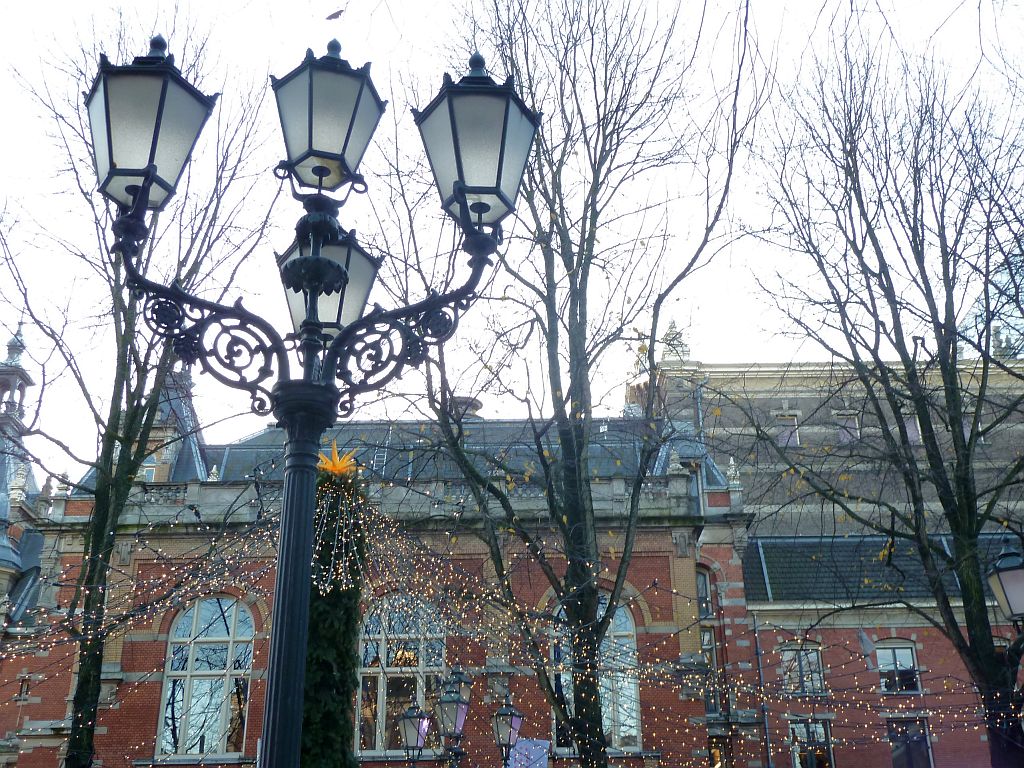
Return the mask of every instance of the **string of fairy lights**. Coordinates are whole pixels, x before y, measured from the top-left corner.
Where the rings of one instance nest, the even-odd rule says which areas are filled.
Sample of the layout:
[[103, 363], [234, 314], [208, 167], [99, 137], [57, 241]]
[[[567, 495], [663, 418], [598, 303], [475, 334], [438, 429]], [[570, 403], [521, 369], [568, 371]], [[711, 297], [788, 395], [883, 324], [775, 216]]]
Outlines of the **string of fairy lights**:
[[[847, 633], [820, 627], [807, 637], [796, 628], [814, 620], [761, 621], [758, 638], [764, 648], [765, 685], [759, 686], [751, 655], [736, 652], [756, 640], [750, 624], [730, 624], [731, 636], [717, 644], [719, 671], [709, 675], [680, 664], [681, 648], [699, 651], [698, 630], [709, 621], [698, 616], [698, 596], [659, 580], [634, 585], [618, 609], [628, 611], [636, 631], [629, 640], [605, 643], [599, 672], [635, 682], [639, 695], [639, 734], [644, 750], [658, 750], [676, 766], [705, 766], [708, 726], [703, 717], [704, 696], [710, 694], [732, 711], [768, 709], [778, 759], [789, 751], [784, 715], [827, 719], [832, 745], [856, 753], [890, 744], [884, 720], [925, 718], [932, 738], [965, 731], [984, 732], [979, 700], [971, 682], [945, 672], [960, 667], [954, 649], [929, 634], [923, 656], [929, 666], [918, 670], [921, 693], [882, 697], [878, 670], [869, 668], [863, 650]], [[553, 658], [547, 647], [540, 658], [523, 641], [516, 622], [525, 622], [533, 636], [550, 644], [563, 630], [554, 607], [542, 605], [549, 585], [538, 576], [530, 555], [509, 537], [506, 544], [506, 578], [519, 602], [512, 606], [469, 542], [478, 534], [471, 504], [464, 495], [440, 495], [432, 488], [386, 481], [380, 485], [399, 499], [370, 494], [376, 501], [357, 505], [367, 545], [358, 563], [368, 601], [380, 595], [407, 594], [435, 608], [449, 638], [446, 664], [461, 663], [479, 675], [492, 648], [503, 652], [511, 673], [509, 683], [526, 718], [523, 736], [552, 740], [553, 716], [526, 672], [541, 664], [550, 675], [569, 674], [569, 661]], [[168, 643], [157, 633], [165, 618], [201, 596], [222, 593], [239, 596], [266, 621], [265, 606], [271, 602], [279, 486], [264, 484], [271, 492], [252, 500], [250, 483], [216, 518], [189, 520], [189, 506], [170, 519], [152, 520], [125, 534], [132, 543], [131, 564], [115, 564], [107, 591], [107, 623], [98, 631], [121, 641], [119, 665], [133, 673], [120, 682], [104, 706], [129, 705], [160, 694], [166, 661], [155, 657], [146, 643]], [[81, 564], [76, 555], [60, 556], [59, 571], [47, 578], [47, 588], [56, 591], [57, 606], [42, 606], [9, 630], [0, 658], [8, 684], [30, 671], [27, 692], [15, 684], [16, 695], [0, 702], [0, 718], [27, 704], [34, 689], [69, 680], [76, 639], [61, 622]], [[785, 690], [778, 648], [794, 640], [812, 642], [820, 652], [826, 695], [795, 697]], [[321, 588], [342, 576], [347, 559], [356, 556], [349, 527], [318, 528], [317, 545], [334, 547], [337, 566], [319, 574]], [[175, 757], [154, 755], [158, 721], [118, 737], [124, 759], [158, 762]], [[760, 749], [758, 723], [723, 722], [723, 727], [753, 751]], [[538, 525], [532, 532], [551, 558], [561, 555], [558, 539]], [[491, 712], [471, 706], [467, 734], [485, 732]], [[606, 547], [607, 561], [589, 564], [599, 584], [609, 577], [615, 561], [613, 544]], [[265, 623], [257, 629], [254, 669], [265, 663], [269, 634]], [[27, 724], [19, 732], [24, 742], [51, 733], [47, 726]], [[67, 522], [53, 527], [56, 538], [76, 535], [81, 529]], [[644, 553], [634, 553], [635, 571], [645, 570]], [[726, 628], [719, 619], [711, 621], [717, 632]], [[155, 640], [131, 640], [136, 633]]]

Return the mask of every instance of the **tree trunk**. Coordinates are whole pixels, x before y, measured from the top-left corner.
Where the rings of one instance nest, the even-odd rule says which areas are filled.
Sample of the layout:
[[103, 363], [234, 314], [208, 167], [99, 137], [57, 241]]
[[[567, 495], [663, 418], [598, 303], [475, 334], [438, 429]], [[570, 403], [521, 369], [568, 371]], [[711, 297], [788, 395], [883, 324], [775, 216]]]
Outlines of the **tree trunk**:
[[[573, 631], [572, 637], [573, 681], [573, 706], [572, 735], [577, 748], [580, 768], [608, 768], [607, 743], [603, 725], [599, 678], [599, 654], [600, 644], [595, 621], [589, 621]], [[595, 607], [597, 602], [597, 589], [592, 588]]]
[[[118, 519], [126, 501], [131, 482], [123, 477], [124, 467], [107, 484], [100, 483], [97, 489], [83, 559], [85, 574], [82, 584], [83, 598], [78, 673], [72, 701], [72, 716], [64, 768], [91, 768], [95, 751], [94, 734], [97, 724], [105, 640], [104, 628], [108, 569]], [[122, 486], [127, 490], [119, 492]]]

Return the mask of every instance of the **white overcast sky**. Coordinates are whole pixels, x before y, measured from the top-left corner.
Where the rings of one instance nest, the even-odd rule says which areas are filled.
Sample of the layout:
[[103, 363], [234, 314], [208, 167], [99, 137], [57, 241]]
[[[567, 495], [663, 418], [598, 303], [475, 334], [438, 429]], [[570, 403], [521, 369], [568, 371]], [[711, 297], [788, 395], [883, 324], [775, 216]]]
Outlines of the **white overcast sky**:
[[[11, 74], [15, 67], [29, 82], [40, 83], [47, 61], [115, 23], [119, 15], [140, 21], [141, 28], [161, 31], [159, 20], [174, 12], [210, 33], [209, 50], [236, 69], [264, 82], [267, 73], [282, 75], [298, 64], [308, 46], [321, 56], [329, 39], [339, 38], [343, 56], [356, 65], [372, 60], [375, 83], [386, 99], [390, 83], [401, 84], [409, 71], [437, 86], [445, 69], [457, 76], [469, 51], [459, 50], [461, 36], [451, 31], [459, 13], [455, 3], [430, 0], [211, 0], [200, 2], [101, 3], [82, 0], [6, 3], [0, 17], [0, 98], [5, 156], [0, 181], [0, 210], [7, 209], [6, 224], [30, 214], [56, 228], [62, 225], [60, 202], [54, 203], [53, 186], [61, 183], [59, 154], [53, 150], [48, 127], [22, 86]], [[779, 323], [765, 308], [752, 277], [752, 269], [767, 270], [778, 256], [754, 242], [743, 242], [694, 279], [683, 289], [674, 317], [685, 330], [694, 358], [708, 362], [773, 361], [815, 358], [814, 352], [778, 335]], [[856, 0], [854, 4], [867, 24], [886, 25], [908, 50], [927, 50], [967, 72], [978, 60], [979, 40], [989, 45], [997, 39], [1019, 48], [1024, 22], [1023, 3], [994, 0]], [[779, 75], [794, 71], [815, 40], [823, 40], [836, 7], [849, 11], [850, 1], [754, 0], [752, 14], [764, 54], [777, 56]], [[288, 200], [276, 208], [280, 233], [271, 246], [283, 248], [298, 209]], [[240, 403], [239, 395], [201, 391], [208, 417]], [[234, 423], [214, 432], [217, 439], [235, 438], [267, 423], [252, 419]], [[1, 284], [0, 322], [8, 328], [18, 319], [8, 289]], [[278, 286], [245, 285], [244, 289], [268, 302], [283, 303]], [[38, 247], [39, 280], [60, 264], [49, 264], [46, 247]], [[738, 189], [756, 206], [756, 184], [743, 180]], [[267, 184], [274, 183], [269, 171], [279, 157], [267, 157]], [[488, 56], [487, 40], [477, 40], [482, 53]], [[145, 37], [138, 41], [138, 53], [146, 53]], [[330, 13], [343, 11], [337, 20], [326, 20]], [[281, 154], [280, 139], [272, 150]]]

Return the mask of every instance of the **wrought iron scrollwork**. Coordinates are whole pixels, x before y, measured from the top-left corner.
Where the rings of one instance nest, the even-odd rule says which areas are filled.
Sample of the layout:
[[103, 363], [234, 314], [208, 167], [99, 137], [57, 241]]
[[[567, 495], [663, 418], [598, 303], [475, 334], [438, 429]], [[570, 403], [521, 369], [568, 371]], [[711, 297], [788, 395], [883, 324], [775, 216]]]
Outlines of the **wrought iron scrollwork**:
[[191, 296], [178, 285], [164, 286], [149, 280], [137, 270], [135, 259], [148, 232], [143, 219], [148, 189], [142, 189], [130, 210], [122, 212], [114, 227], [118, 240], [113, 250], [122, 254], [129, 289], [143, 299], [142, 314], [144, 321], [153, 334], [169, 343], [177, 356], [187, 365], [200, 364], [202, 370], [223, 384], [249, 393], [252, 410], [258, 414], [267, 414], [272, 410], [271, 389], [278, 378], [288, 379], [289, 365], [285, 344], [269, 323], [245, 309], [239, 300], [232, 306], [221, 305]]

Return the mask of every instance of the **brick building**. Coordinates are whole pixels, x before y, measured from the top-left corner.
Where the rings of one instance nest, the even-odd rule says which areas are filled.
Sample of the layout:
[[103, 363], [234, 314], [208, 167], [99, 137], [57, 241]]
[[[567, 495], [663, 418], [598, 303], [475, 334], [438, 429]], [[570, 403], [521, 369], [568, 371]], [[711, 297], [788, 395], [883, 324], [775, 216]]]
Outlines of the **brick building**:
[[[722, 766], [765, 765], [770, 756], [773, 765], [823, 768], [848, 765], [941, 768], [988, 764], [989, 756], [980, 704], [961, 658], [936, 623], [936, 602], [923, 567], [907, 542], [881, 534], [885, 518], [901, 500], [899, 480], [872, 447], [881, 432], [843, 369], [827, 364], [753, 365], [705, 365], [689, 359], [684, 345], [681, 354], [662, 363], [666, 409], [677, 419], [692, 420], [715, 459], [728, 467], [734, 502], [743, 515], [706, 521], [699, 542], [702, 624], [706, 645], [716, 647], [721, 691], [706, 720]], [[976, 462], [979, 485], [992, 480], [1018, 457], [1024, 422], [1014, 407], [1024, 388], [1011, 360], [992, 375], [985, 420], [997, 426], [979, 440]], [[989, 598], [996, 647], [1007, 646], [1018, 636]], [[954, 549], [938, 509], [929, 519], [930, 541], [947, 553]], [[995, 530], [978, 537], [982, 564], [993, 561], [1003, 537]], [[957, 574], [946, 568], [941, 576], [955, 612], [963, 618]], [[814, 485], [829, 477], [847, 494], [836, 505]], [[1000, 513], [1016, 524], [1022, 520], [1017, 495], [1007, 494]], [[905, 416], [911, 441], [917, 423]]]
[[[97, 756], [104, 767], [251, 764], [258, 754], [273, 597], [273, 549], [284, 435], [275, 427], [228, 445], [208, 445], [195, 428], [187, 375], [173, 375], [151, 444], [152, 456], [139, 475], [131, 506], [120, 522], [108, 595], [109, 634], [103, 671], [102, 705], [96, 735]], [[522, 749], [553, 764], [572, 764], [572, 751], [537, 688], [525, 649], [485, 604], [456, 596], [481, 593], [494, 581], [475, 508], [455, 466], [435, 450], [431, 424], [420, 422], [349, 422], [332, 429], [324, 442], [356, 453], [372, 508], [399, 526], [387, 530], [396, 540], [385, 575], [376, 570], [367, 591], [357, 746], [365, 762], [392, 762], [403, 757], [395, 735], [395, 718], [414, 697], [429, 711], [437, 700], [439, 679], [457, 664], [475, 680], [464, 746], [471, 765], [498, 761], [489, 719], [509, 690], [525, 716]], [[602, 693], [614, 764], [625, 766], [704, 766], [709, 761], [705, 706], [718, 692], [710, 685], [702, 640], [696, 542], [709, 519], [743, 519], [728, 481], [688, 428], [678, 429], [662, 448], [644, 493], [641, 520], [623, 601], [602, 648]], [[62, 480], [10, 499], [12, 579], [0, 673], [0, 763], [28, 768], [58, 765], [67, 729], [77, 647], [60, 622], [75, 603], [75, 586], [91, 499]], [[626, 417], [597, 421], [591, 456], [603, 574], [613, 573], [621, 547], [627, 481], [634, 469], [639, 438], [650, 426]], [[482, 419], [470, 412], [466, 426], [475, 451], [498, 453], [523, 471], [507, 478], [520, 515], [541, 532], [546, 528], [543, 490], [530, 482], [526, 466], [534, 447], [524, 422]], [[547, 638], [550, 669], [558, 686], [568, 687], [567, 662], [557, 629], [559, 610], [546, 581], [515, 539], [505, 536], [501, 542], [517, 598]], [[20, 613], [12, 609], [28, 571], [36, 584]], [[434, 737], [420, 763], [443, 764], [443, 755]], [[75, 488], [88, 487], [88, 475]]]

